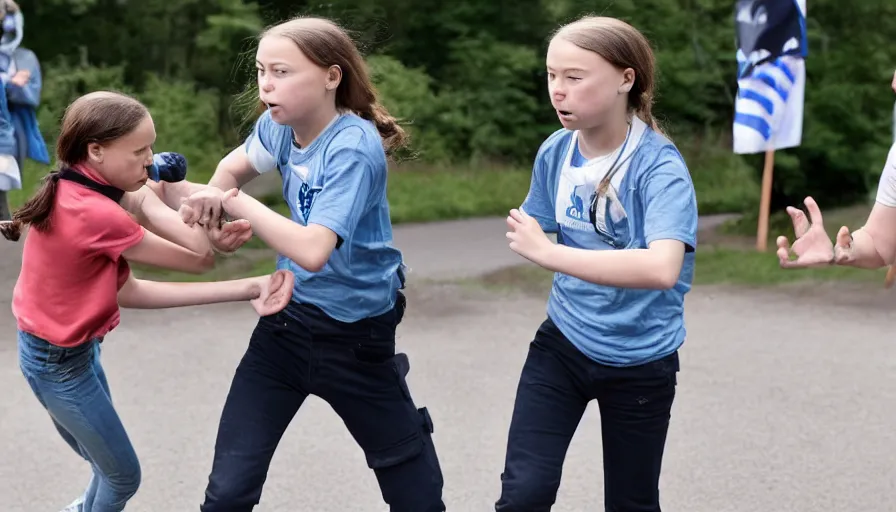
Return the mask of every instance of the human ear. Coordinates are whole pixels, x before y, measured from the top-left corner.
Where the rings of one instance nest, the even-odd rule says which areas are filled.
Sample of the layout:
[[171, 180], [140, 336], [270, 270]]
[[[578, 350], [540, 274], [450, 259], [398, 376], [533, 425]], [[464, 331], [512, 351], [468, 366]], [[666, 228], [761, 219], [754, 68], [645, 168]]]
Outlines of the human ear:
[[341, 81], [342, 75], [342, 71], [340, 66], [336, 65], [333, 65], [328, 68], [327, 73], [327, 82], [326, 86], [327, 90], [335, 90], [338, 86]]
[[634, 84], [636, 75], [634, 70], [630, 68], [627, 68], [622, 71], [622, 81], [619, 88], [619, 94], [628, 94], [632, 88]]
[[87, 155], [89, 160], [96, 163], [102, 163], [104, 158], [104, 152], [103, 148], [100, 144], [96, 143], [89, 143], [87, 150]]

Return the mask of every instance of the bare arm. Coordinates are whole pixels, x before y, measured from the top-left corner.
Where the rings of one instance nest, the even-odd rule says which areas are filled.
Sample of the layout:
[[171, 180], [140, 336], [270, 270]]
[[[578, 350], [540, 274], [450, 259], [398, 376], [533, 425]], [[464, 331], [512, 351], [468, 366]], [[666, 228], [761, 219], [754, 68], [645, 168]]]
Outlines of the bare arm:
[[[869, 269], [877, 269], [893, 263], [896, 258], [896, 207], [887, 206], [876, 202], [865, 225], [858, 230], [852, 233], [852, 239], [846, 259], [837, 263], [843, 265]], [[841, 241], [838, 236], [838, 246]], [[847, 238], [844, 242], [850, 243]], [[848, 236], [848, 232], [844, 234]]]
[[211, 187], [224, 191], [234, 188], [241, 188], [259, 175], [251, 163], [246, 152], [245, 147], [241, 145], [233, 150], [220, 161], [213, 176], [207, 185], [187, 181], [173, 182], [148, 182], [147, 186], [171, 209], [178, 210], [185, 199], [196, 193]]
[[214, 264], [214, 257], [212, 252], [198, 253], [167, 240], [147, 230], [142, 240], [136, 245], [122, 252], [122, 256], [130, 262], [140, 263], [179, 271], [198, 274], [210, 270]]
[[593, 283], [612, 287], [646, 289], [670, 289], [676, 284], [681, 270], [685, 252], [684, 242], [675, 240], [657, 240], [650, 244], [648, 249], [609, 250], [599, 251], [573, 248], [554, 244], [539, 264], [552, 271], [569, 275]]
[[229, 281], [189, 283], [160, 282], [137, 279], [132, 274], [126, 283], [118, 293], [118, 302], [121, 307], [136, 309], [157, 309], [218, 303], [225, 302], [248, 301], [259, 297], [261, 290], [261, 284], [258, 278], [249, 278]]
[[325, 265], [338, 242], [337, 234], [328, 228], [317, 224], [301, 225], [279, 214], [245, 193], [237, 192], [234, 197], [225, 196], [224, 207], [232, 216], [248, 220], [253, 227], [254, 233], [269, 246], [310, 272], [320, 271]]
[[146, 186], [138, 191], [131, 193], [126, 193], [121, 203], [124, 208], [135, 216], [140, 224], [149, 230], [165, 239], [182, 246], [198, 254], [208, 254], [212, 249], [209, 239], [201, 226], [187, 226], [176, 211], [167, 206], [163, 201]]

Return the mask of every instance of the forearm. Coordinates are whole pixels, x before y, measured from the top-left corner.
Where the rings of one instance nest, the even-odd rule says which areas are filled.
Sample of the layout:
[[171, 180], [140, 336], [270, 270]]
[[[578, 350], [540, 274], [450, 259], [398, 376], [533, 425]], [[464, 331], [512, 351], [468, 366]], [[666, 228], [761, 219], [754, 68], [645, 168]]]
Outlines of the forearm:
[[675, 285], [681, 268], [671, 267], [662, 260], [656, 252], [650, 249], [602, 250], [590, 250], [573, 248], [555, 243], [552, 248], [538, 264], [549, 270], [566, 274], [596, 284], [613, 287], [643, 289], [668, 289]]
[[259, 296], [260, 288], [257, 278], [215, 282], [182, 283], [170, 282], [162, 282], [142, 280], [131, 277], [118, 294], [118, 302], [121, 307], [135, 309], [156, 309], [252, 300]]
[[148, 182], [147, 185], [156, 195], [161, 201], [171, 209], [177, 211], [181, 206], [184, 200], [193, 194], [202, 190], [208, 187], [207, 185], [192, 183], [185, 180], [178, 182]]
[[129, 203], [137, 210], [133, 212], [142, 226], [156, 234], [199, 255], [204, 255], [212, 252], [211, 244], [205, 231], [200, 225], [189, 226], [182, 221], [178, 213], [164, 204], [161, 199], [148, 188], [144, 188], [133, 194], [142, 195]]
[[290, 259], [303, 268], [313, 272], [319, 271], [326, 263], [335, 243], [335, 235], [332, 243], [321, 240], [320, 231], [326, 228], [303, 226], [277, 213], [250, 196], [241, 193], [243, 205], [239, 216], [251, 222], [254, 234], [274, 250]]
[[848, 258], [839, 265], [849, 266], [866, 269], [877, 269], [885, 266], [889, 263], [882, 257], [881, 252], [875, 243], [875, 238], [863, 228], [852, 233], [852, 240]]

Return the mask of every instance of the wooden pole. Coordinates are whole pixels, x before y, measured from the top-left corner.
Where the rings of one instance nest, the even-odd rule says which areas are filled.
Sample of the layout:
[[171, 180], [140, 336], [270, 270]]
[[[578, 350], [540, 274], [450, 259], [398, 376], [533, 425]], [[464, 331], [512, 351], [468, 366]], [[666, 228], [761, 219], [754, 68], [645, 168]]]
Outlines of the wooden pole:
[[772, 188], [775, 148], [772, 146], [766, 151], [763, 171], [759, 217], [758, 221], [756, 247], [759, 252], [765, 252], [767, 249], [769, 216], [771, 193]]

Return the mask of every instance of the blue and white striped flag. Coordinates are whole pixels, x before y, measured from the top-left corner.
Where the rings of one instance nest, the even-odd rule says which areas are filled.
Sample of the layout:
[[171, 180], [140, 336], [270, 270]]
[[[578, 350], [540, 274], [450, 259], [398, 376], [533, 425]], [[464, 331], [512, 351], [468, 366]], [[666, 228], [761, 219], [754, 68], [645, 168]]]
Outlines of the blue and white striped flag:
[[761, 153], [769, 149], [780, 149], [799, 146], [801, 142], [806, 75], [805, 60], [807, 53], [806, 28], [806, 0], [738, 0], [735, 9], [735, 21], [737, 37], [738, 84], [733, 131], [734, 152], [738, 154]]

